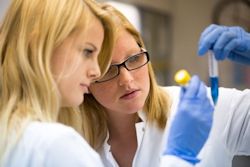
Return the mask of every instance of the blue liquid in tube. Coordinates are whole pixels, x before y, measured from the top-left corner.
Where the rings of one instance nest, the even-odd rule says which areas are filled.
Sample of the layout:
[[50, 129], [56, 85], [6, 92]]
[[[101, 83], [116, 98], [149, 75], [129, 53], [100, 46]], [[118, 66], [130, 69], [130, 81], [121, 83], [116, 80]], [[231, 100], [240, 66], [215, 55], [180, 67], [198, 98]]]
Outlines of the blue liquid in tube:
[[218, 99], [219, 91], [218, 89], [219, 85], [219, 81], [218, 77], [210, 77], [211, 90], [211, 94], [214, 104], [216, 104]]
[[216, 104], [218, 99], [219, 93], [219, 79], [218, 68], [218, 64], [217, 60], [216, 60], [213, 52], [212, 51], [208, 51], [209, 72], [210, 83], [211, 91], [211, 95], [215, 106]]

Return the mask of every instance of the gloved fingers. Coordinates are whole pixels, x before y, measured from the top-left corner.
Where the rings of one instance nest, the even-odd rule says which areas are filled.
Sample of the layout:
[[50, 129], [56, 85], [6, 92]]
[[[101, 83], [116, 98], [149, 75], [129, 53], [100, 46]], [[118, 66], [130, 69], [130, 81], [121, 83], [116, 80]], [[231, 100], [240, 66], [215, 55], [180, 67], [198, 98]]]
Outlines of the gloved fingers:
[[197, 98], [202, 99], [208, 98], [207, 97], [207, 90], [205, 85], [201, 80], [199, 88], [197, 95]]
[[223, 32], [227, 31], [227, 29], [225, 27], [219, 26], [205, 36], [202, 37], [199, 43], [198, 55], [204, 55], [209, 49], [213, 49], [213, 47], [217, 40]]
[[[235, 46], [231, 44], [229, 45], [231, 46], [228, 46], [229, 42], [230, 44], [232, 40], [237, 39], [237, 34], [234, 33], [229, 31], [225, 31], [227, 32], [223, 32], [218, 38], [214, 45], [213, 49], [215, 56], [216, 59], [219, 60], [223, 60], [227, 57], [229, 52], [233, 49], [235, 48]], [[226, 47], [227, 46], [229, 47]]]
[[[235, 47], [234, 51], [239, 54], [242, 54], [244, 52], [249, 52], [250, 50], [250, 39], [248, 40], [246, 40], [236, 39], [234, 42]], [[249, 57], [250, 57], [249, 53], [248, 56]]]
[[234, 26], [232, 27], [228, 27], [229, 31], [235, 33], [236, 34], [238, 39], [243, 39], [245, 35], [245, 33], [246, 33], [244, 29], [238, 26]]
[[232, 52], [231, 52], [228, 57], [228, 59], [229, 59], [236, 62], [248, 65], [250, 64], [250, 58], [245, 56], [242, 56], [236, 53]]
[[182, 100], [184, 95], [186, 91], [186, 87], [181, 87], [180, 94], [180, 100]]
[[203, 103], [201, 111], [199, 114], [201, 114], [200, 116], [200, 120], [204, 122], [204, 127], [210, 128], [212, 124], [213, 119], [214, 107], [209, 99], [205, 99], [207, 100], [203, 101]]
[[192, 98], [196, 97], [200, 87], [201, 82], [198, 76], [194, 75], [191, 79], [188, 86], [183, 94], [183, 98]]
[[229, 55], [232, 51], [236, 51], [238, 47], [241, 51], [242, 47], [241, 49], [241, 40], [240, 40], [236, 38], [233, 39], [227, 43], [223, 49], [223, 52], [226, 57], [229, 57]]
[[212, 24], [206, 28], [201, 34], [200, 40], [201, 39], [205, 37], [203, 36], [205, 36], [211, 32], [218, 27], [218, 25]]
[[247, 51], [247, 47], [248, 41], [237, 38], [229, 42], [225, 48], [223, 49], [226, 51], [224, 51], [228, 56], [226, 57], [232, 61], [233, 61], [244, 64], [249, 64], [250, 62], [250, 57], [248, 53], [244, 53], [244, 51]]

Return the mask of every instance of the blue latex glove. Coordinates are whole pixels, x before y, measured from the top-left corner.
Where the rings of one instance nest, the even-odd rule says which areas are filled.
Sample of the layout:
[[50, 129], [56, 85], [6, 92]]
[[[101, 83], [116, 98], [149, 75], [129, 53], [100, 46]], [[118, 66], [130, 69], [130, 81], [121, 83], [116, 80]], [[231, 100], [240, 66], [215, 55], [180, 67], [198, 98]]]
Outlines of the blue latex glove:
[[213, 113], [214, 109], [208, 97], [207, 96], [206, 89], [205, 85], [201, 82], [197, 76], [193, 76], [187, 88], [182, 88], [180, 96], [180, 101], [178, 105], [178, 110], [175, 116], [171, 125], [168, 139], [167, 143], [167, 147], [164, 152], [164, 155], [168, 154], [169, 155], [173, 155], [181, 158], [193, 164], [199, 162], [197, 156], [200, 151], [205, 143], [209, 135], [210, 130], [212, 125]]
[[213, 50], [214, 53], [217, 60], [223, 60], [227, 58], [233, 61], [245, 64], [250, 64], [250, 34], [240, 27], [229, 27], [216, 25], [212, 24], [205, 29], [201, 35], [199, 43], [198, 55], [203, 55], [209, 50]]

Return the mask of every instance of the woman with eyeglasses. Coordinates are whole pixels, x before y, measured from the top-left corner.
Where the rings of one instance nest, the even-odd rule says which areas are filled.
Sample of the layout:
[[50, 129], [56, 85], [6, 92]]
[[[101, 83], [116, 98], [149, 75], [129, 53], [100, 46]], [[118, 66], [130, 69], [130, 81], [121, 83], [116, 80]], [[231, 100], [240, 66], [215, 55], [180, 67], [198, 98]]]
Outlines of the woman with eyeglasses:
[[[195, 75], [191, 80], [189, 85], [183, 92], [181, 102], [178, 106], [179, 97], [175, 94], [179, 94], [180, 88], [175, 88], [167, 89], [159, 86], [156, 81], [150, 61], [150, 56], [147, 51], [139, 34], [123, 15], [109, 5], [103, 5], [103, 8], [110, 13], [111, 17], [116, 21], [116, 37], [115, 44], [113, 48], [111, 65], [105, 74], [89, 87], [90, 93], [85, 95], [85, 101], [82, 107], [83, 131], [85, 137], [89, 142], [100, 154], [104, 162], [105, 166], [119, 166], [124, 167], [128, 166], [145, 167], [160, 166], [158, 165], [175, 167], [177, 161], [181, 167], [191, 166], [199, 161], [197, 155], [206, 140], [210, 130], [212, 122], [213, 108], [208, 97], [206, 95], [206, 89], [204, 84]], [[172, 133], [180, 133], [190, 139], [185, 142], [175, 144], [172, 142], [166, 147], [167, 140], [164, 131], [166, 125], [172, 117], [172, 110], [178, 110], [178, 113], [186, 118], [182, 122], [184, 126], [188, 126], [190, 121], [194, 123], [194, 133], [192, 134], [182, 133], [187, 129], [175, 125]], [[189, 149], [189, 140], [193, 139], [193, 134], [202, 134], [199, 140], [199, 146]], [[186, 153], [181, 153], [177, 155], [174, 151], [186, 147]], [[196, 118], [202, 115], [208, 119], [201, 120]], [[185, 105], [189, 105], [188, 109], [190, 114], [186, 114]], [[179, 122], [182, 118], [180, 117], [172, 122]], [[196, 124], [202, 127], [201, 131]]]
[[[250, 154], [250, 137], [245, 132], [250, 128], [250, 124], [246, 124], [241, 120], [246, 118], [250, 111], [250, 90], [242, 91], [220, 88], [220, 96], [214, 112], [211, 98], [205, 86], [197, 76], [193, 76], [189, 84], [186, 88], [174, 87], [162, 87], [157, 84], [150, 60], [150, 56], [147, 51], [139, 34], [120, 12], [109, 5], [103, 5], [103, 8], [107, 10], [117, 23], [117, 37], [113, 48], [111, 65], [105, 75], [90, 86], [90, 94], [86, 94], [84, 103], [82, 107], [82, 113], [84, 134], [89, 143], [98, 151], [105, 165], [109, 167], [134, 167], [171, 166], [181, 167], [190, 166], [215, 167], [215, 166], [226, 167], [231, 166], [231, 160], [235, 154]], [[242, 125], [242, 130], [234, 127]], [[210, 133], [212, 121], [214, 127]], [[239, 136], [235, 138], [233, 134]]]

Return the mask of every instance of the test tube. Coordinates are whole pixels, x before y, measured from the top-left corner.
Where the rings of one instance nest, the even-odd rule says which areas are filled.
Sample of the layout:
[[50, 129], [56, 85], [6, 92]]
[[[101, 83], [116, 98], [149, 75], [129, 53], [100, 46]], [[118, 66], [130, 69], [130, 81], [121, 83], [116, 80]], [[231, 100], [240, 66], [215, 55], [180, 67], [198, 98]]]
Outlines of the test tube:
[[214, 104], [215, 105], [216, 105], [218, 98], [219, 92], [218, 87], [219, 89], [219, 79], [218, 68], [218, 64], [217, 60], [216, 60], [213, 52], [212, 51], [208, 51], [208, 56], [209, 72], [211, 94]]

